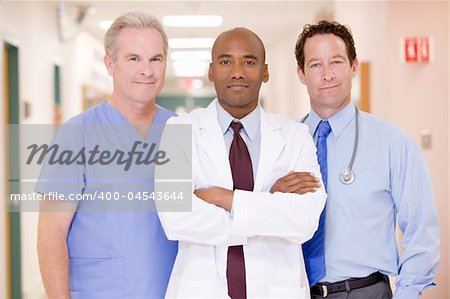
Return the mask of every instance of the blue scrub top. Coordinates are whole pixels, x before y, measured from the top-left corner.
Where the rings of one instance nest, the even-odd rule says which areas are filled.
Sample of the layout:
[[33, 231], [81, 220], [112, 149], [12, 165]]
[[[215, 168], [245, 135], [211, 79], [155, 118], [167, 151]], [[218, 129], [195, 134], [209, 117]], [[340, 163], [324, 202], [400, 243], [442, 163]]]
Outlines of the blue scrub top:
[[[86, 161], [83, 165], [73, 164], [65, 167], [44, 165], [35, 191], [41, 193], [57, 192], [67, 197], [71, 194], [101, 194], [114, 197], [120, 195], [122, 201], [107, 203], [98, 199], [93, 201], [78, 201], [78, 206], [70, 227], [67, 240], [69, 252], [70, 270], [70, 288], [72, 298], [137, 298], [163, 298], [165, 293], [177, 251], [177, 243], [167, 239], [151, 202], [139, 202], [136, 197], [132, 202], [128, 199], [142, 192], [152, 193], [154, 184], [154, 163], [147, 165], [133, 163], [127, 171], [123, 164], [111, 163], [103, 165]], [[151, 130], [146, 138], [142, 138], [121, 113], [107, 103], [103, 102], [68, 121], [56, 136], [53, 142], [74, 149], [86, 148], [86, 153], [96, 145], [102, 150], [129, 152], [135, 141], [140, 141], [140, 150], [144, 152], [153, 143], [158, 144], [164, 123], [175, 113], [158, 106]], [[147, 148], [143, 148], [143, 143], [147, 143]]]

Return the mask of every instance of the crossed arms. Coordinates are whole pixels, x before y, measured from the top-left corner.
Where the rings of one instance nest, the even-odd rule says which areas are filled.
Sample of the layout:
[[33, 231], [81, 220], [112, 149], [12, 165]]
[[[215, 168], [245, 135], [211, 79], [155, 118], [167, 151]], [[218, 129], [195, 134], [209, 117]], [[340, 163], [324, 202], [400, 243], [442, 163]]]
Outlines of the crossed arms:
[[[278, 179], [272, 187], [270, 193], [278, 192], [287, 193], [293, 193], [301, 195], [310, 192], [314, 192], [321, 186], [320, 179], [316, 178], [312, 173], [306, 172], [296, 172], [292, 171], [288, 174]], [[201, 188], [194, 191], [194, 195], [208, 203], [213, 204], [226, 210], [227, 211], [231, 211], [234, 192], [231, 190], [215, 186], [216, 187]]]

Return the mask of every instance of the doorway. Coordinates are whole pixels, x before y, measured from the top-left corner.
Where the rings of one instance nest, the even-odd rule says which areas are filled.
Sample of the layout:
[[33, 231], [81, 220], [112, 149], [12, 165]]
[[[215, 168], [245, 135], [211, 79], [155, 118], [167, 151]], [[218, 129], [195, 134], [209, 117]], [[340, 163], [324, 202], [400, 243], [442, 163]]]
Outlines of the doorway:
[[[5, 118], [5, 125], [6, 129], [4, 142], [5, 146], [5, 166], [6, 182], [5, 186], [7, 195], [13, 193], [20, 193], [19, 181], [20, 171], [18, 155], [10, 155], [11, 152], [16, 151], [19, 147], [19, 131], [13, 135], [9, 133], [8, 124], [20, 124], [19, 94], [19, 48], [9, 43], [4, 43], [4, 80], [5, 92], [4, 96]], [[10, 212], [6, 211], [6, 231], [7, 275], [8, 297], [14, 299], [22, 299], [21, 269], [21, 235], [20, 212]]]

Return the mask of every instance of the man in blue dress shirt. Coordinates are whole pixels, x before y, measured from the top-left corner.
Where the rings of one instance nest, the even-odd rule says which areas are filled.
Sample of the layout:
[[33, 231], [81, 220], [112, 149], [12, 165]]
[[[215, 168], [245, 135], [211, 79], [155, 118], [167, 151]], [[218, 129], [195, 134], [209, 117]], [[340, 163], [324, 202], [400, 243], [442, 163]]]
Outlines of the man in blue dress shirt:
[[[50, 195], [56, 192], [71, 202], [76, 195], [78, 203], [58, 202], [47, 203], [54, 208], [60, 207], [63, 211], [53, 212], [41, 209], [38, 232], [38, 249], [41, 273], [48, 298], [53, 299], [76, 298], [108, 299], [119, 298], [163, 298], [165, 293], [177, 250], [177, 243], [166, 238], [158, 217], [151, 205], [141, 204], [137, 201], [144, 195], [150, 196], [154, 183], [154, 164], [142, 163], [123, 164], [124, 156], [119, 160], [111, 159], [105, 163], [111, 155], [128, 154], [130, 158], [136, 158], [139, 152], [146, 152], [150, 144], [158, 144], [162, 127], [173, 113], [156, 105], [155, 98], [163, 88], [165, 73], [167, 49], [167, 37], [160, 23], [152, 16], [142, 13], [128, 13], [116, 19], [105, 35], [105, 64], [109, 73], [113, 78], [113, 93], [107, 100], [68, 121], [55, 136], [54, 143], [69, 150], [83, 151], [91, 156], [68, 165], [44, 165], [36, 189], [40, 193]], [[94, 200], [83, 201], [79, 200], [84, 195]], [[99, 154], [91, 159], [97, 145]], [[114, 201], [102, 202], [108, 198]]]
[[[438, 218], [426, 165], [416, 144], [402, 131], [367, 113], [359, 112], [351, 101], [351, 82], [358, 69], [358, 65], [353, 38], [348, 28], [336, 22], [321, 21], [313, 25], [306, 25], [296, 44], [295, 53], [298, 65], [298, 75], [301, 82], [306, 85], [310, 97], [311, 111], [304, 121], [310, 128], [310, 133], [317, 139], [316, 132], [319, 122], [328, 121], [331, 131], [326, 140], [327, 150], [327, 196], [325, 228], [325, 272], [321, 274], [317, 284], [311, 287], [312, 298], [393, 298], [387, 276], [397, 276], [394, 298], [399, 299], [418, 298], [424, 290], [434, 285], [433, 281], [439, 259], [439, 247], [440, 243]], [[352, 159], [355, 141], [357, 148], [352, 170], [355, 177], [349, 175], [347, 184], [341, 182], [340, 175]], [[400, 255], [398, 250], [395, 230], [397, 223], [403, 234], [401, 240], [404, 250]], [[359, 132], [356, 138], [355, 131], [358, 127]]]

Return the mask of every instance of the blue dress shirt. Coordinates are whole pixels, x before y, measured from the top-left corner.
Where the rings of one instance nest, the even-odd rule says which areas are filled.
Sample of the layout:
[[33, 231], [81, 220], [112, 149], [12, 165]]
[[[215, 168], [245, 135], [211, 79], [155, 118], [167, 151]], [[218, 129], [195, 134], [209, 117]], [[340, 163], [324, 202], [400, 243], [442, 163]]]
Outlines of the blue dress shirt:
[[217, 107], [218, 119], [220, 127], [224, 136], [225, 143], [227, 148], [228, 153], [230, 149], [233, 136], [233, 130], [229, 127], [230, 123], [234, 120], [241, 122], [244, 128], [240, 131], [240, 134], [248, 148], [252, 163], [253, 172], [254, 180], [256, 180], [256, 176], [260, 153], [261, 134], [260, 125], [260, 107], [258, 106], [251, 112], [243, 118], [238, 120], [231, 116], [217, 101]]
[[[115, 208], [114, 203], [120, 204], [124, 201], [109, 201], [107, 206], [100, 200], [79, 202], [68, 233], [67, 240], [69, 257], [70, 285], [71, 299], [122, 299], [163, 298], [166, 290], [177, 251], [177, 242], [169, 241], [164, 232], [157, 214], [151, 206], [139, 204], [138, 200], [129, 201], [127, 196], [145, 192], [149, 194], [153, 191], [154, 179], [154, 165], [133, 165], [126, 172], [123, 166], [112, 163], [104, 165], [85, 163], [81, 165], [73, 164], [67, 167], [52, 167], [44, 165], [35, 190], [43, 194], [55, 192], [68, 196], [72, 194], [119, 194], [125, 196], [125, 205]], [[55, 143], [68, 145], [74, 149], [91, 149], [96, 145], [100, 145], [100, 149], [129, 151], [135, 141], [158, 144], [162, 129], [168, 118], [175, 114], [159, 106], [147, 138], [142, 138], [122, 114], [107, 103], [103, 102], [68, 121], [62, 129], [65, 133], [70, 130], [73, 134], [56, 134]]]
[[[426, 165], [416, 144], [402, 131], [367, 113], [360, 112], [359, 121], [359, 142], [353, 169], [356, 181], [349, 185], [342, 184], [339, 179], [339, 175], [348, 165], [352, 154], [355, 138], [355, 108], [353, 104], [349, 104], [328, 119], [333, 132], [327, 138], [328, 158], [328, 193], [326, 213], [325, 248], [326, 274], [320, 281], [325, 282], [334, 282], [356, 277], [364, 277], [374, 272], [379, 271], [390, 276], [397, 276], [395, 299], [415, 299], [427, 287], [432, 286], [439, 258], [440, 237], [437, 211], [434, 203], [429, 176]], [[312, 110], [305, 122], [310, 128], [310, 133], [314, 135], [321, 118]], [[401, 241], [405, 251], [399, 256], [396, 238], [396, 228], [397, 222], [403, 234]]]

